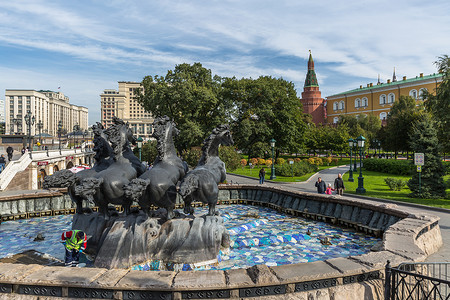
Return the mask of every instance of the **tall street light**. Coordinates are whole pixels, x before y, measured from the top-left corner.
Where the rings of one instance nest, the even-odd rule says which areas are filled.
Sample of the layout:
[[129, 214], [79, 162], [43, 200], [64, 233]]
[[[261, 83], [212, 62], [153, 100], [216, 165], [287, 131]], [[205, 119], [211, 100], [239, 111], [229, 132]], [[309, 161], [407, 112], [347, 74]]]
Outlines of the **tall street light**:
[[79, 125], [77, 124], [76, 123], [73, 127], [73, 134], [74, 146], [73, 146], [76, 153], [76, 144], [75, 139], [76, 137], [75, 138], [76, 131], [77, 133], [80, 129]]
[[352, 166], [352, 150], [354, 146], [355, 141], [354, 141], [351, 137], [348, 141], [350, 149], [350, 165], [349, 176], [348, 181], [350, 182], [354, 182]]
[[276, 179], [275, 170], [275, 166], [274, 168], [275, 163], [274, 158], [274, 151], [276, 140], [272, 138], [270, 141], [270, 143], [272, 150], [272, 158], [271, 173], [270, 180]]
[[[16, 125], [17, 126], [17, 130], [13, 133], [16, 134], [18, 134], [19, 129], [19, 125], [21, 128], [22, 122], [21, 115], [19, 119], [19, 115], [17, 115], [15, 119], [14, 117], [12, 120], [12, 123]], [[14, 128], [13, 126], [13, 130], [14, 132]]]
[[356, 193], [359, 194], [363, 194], [367, 191], [364, 188], [363, 183], [364, 179], [362, 175], [362, 153], [366, 139], [361, 135], [357, 138], [356, 139], [358, 148], [359, 146], [360, 164], [360, 173], [358, 179], [358, 188], [356, 189]]
[[31, 126], [34, 125], [35, 121], [35, 116], [32, 115], [30, 111], [28, 111], [24, 118], [27, 126], [28, 132], [28, 145], [30, 156], [30, 158], [32, 154], [31, 137]]
[[42, 146], [41, 136], [41, 132], [43, 127], [43, 124], [41, 120], [39, 120], [39, 121], [36, 125], [39, 131], [39, 142]]
[[61, 156], [61, 139], [62, 129], [63, 126], [62, 123], [61, 119], [58, 123], [58, 129], [57, 133], [58, 131], [59, 145], [59, 150]]
[[137, 145], [139, 152], [139, 159], [141, 162], [141, 152], [143, 140], [142, 137], [138, 137], [137, 141]]

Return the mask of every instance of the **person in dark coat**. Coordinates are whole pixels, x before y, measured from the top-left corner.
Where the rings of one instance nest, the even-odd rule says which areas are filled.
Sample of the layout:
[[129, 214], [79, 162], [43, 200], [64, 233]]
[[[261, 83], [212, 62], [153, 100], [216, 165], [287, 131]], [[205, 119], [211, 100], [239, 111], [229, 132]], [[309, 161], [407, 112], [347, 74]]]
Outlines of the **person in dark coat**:
[[315, 187], [317, 187], [317, 190], [319, 194], [325, 194], [326, 188], [326, 184], [322, 179], [321, 177], [318, 177], [318, 179], [316, 183], [315, 182]]
[[342, 174], [339, 173], [337, 178], [336, 178], [334, 182], [334, 186], [337, 195], [343, 195], [343, 190], [345, 189], [344, 182], [342, 178]]
[[259, 183], [262, 184], [263, 184], [265, 180], [265, 176], [266, 172], [264, 168], [261, 168], [259, 172], [259, 180], [260, 178]]
[[3, 154], [1, 154], [0, 159], [0, 173], [2, 172], [5, 167], [6, 163], [6, 160]]
[[11, 161], [13, 156], [14, 149], [10, 146], [8, 146], [6, 150], [8, 158], [8, 161]]

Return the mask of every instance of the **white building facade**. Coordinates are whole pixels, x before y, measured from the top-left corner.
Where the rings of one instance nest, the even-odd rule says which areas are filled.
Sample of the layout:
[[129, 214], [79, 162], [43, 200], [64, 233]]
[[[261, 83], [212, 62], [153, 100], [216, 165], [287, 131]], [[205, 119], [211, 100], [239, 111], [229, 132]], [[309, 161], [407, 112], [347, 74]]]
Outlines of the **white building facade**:
[[74, 125], [78, 125], [81, 130], [88, 130], [88, 108], [81, 106], [74, 105], [69, 103], [69, 98], [62, 93], [46, 90], [27, 90], [7, 89], [5, 92], [5, 117], [6, 134], [28, 134], [28, 129], [25, 117], [29, 111], [34, 119], [34, 123], [31, 127], [31, 135], [35, 135], [39, 134], [38, 123], [42, 124], [41, 133], [46, 133], [56, 137], [58, 133], [58, 122], [62, 121], [62, 130], [66, 132], [72, 132]]

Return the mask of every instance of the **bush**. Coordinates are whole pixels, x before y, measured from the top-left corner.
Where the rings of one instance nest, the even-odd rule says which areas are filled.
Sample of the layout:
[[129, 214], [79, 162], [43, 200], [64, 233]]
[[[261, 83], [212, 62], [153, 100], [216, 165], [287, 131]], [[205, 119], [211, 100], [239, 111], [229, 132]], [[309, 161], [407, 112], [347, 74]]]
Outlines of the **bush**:
[[309, 164], [314, 165], [315, 163], [315, 162], [314, 158], [310, 157], [312, 158], [308, 158], [307, 161]]
[[337, 158], [333, 158], [332, 160], [335, 165], [337, 166], [339, 161], [339, 159]]
[[385, 182], [391, 190], [395, 191], [399, 191], [406, 186], [406, 181], [401, 179], [389, 178], [385, 178], [384, 180]]
[[313, 164], [308, 164], [310, 163], [302, 161], [292, 164], [293, 165], [288, 164], [276, 165], [275, 167], [277, 176], [278, 175], [287, 177], [296, 176], [301, 176], [308, 173], [317, 172], [318, 168], [317, 166]]
[[193, 147], [193, 148], [185, 150], [184, 150], [182, 154], [183, 160], [187, 162], [187, 163], [191, 168], [197, 166], [197, 165], [202, 154], [202, 152], [201, 148], [197, 147]]
[[314, 158], [315, 162], [315, 164], [318, 165], [316, 166], [323, 165], [323, 161], [322, 158], [318, 157], [316, 157]]
[[258, 165], [265, 165], [266, 163], [264, 159], [260, 158], [258, 158]]
[[299, 158], [295, 158], [294, 161], [296, 163], [298, 163], [302, 160]]
[[272, 164], [272, 159], [270, 158], [268, 159], [266, 159], [265, 162], [268, 167], [270, 167]]
[[246, 159], [242, 159], [241, 158], [240, 163], [243, 169], [247, 164], [247, 160]]
[[258, 162], [258, 159], [256, 158], [251, 158], [250, 161], [252, 164], [252, 168], [256, 166]]
[[327, 164], [327, 166], [331, 165], [329, 164], [332, 163], [333, 160], [331, 156], [329, 156], [325, 158], [325, 160]]
[[286, 160], [283, 158], [277, 158], [276, 160], [276, 164], [281, 165], [285, 164]]
[[404, 160], [386, 159], [375, 159], [364, 159], [363, 164], [364, 169], [369, 171], [373, 171], [391, 174], [400, 175], [412, 175], [415, 170], [415, 165], [414, 167], [413, 161]]
[[241, 165], [240, 161], [241, 157], [240, 155], [233, 146], [221, 146], [219, 149], [219, 156], [221, 160], [225, 163], [226, 169], [231, 171], [235, 170]]

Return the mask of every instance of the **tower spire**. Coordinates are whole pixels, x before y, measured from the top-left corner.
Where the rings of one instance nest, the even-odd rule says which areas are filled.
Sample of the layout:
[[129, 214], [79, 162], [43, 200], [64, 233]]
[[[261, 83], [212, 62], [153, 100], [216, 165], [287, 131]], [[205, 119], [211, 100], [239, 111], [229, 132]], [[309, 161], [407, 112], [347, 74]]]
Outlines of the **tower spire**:
[[378, 74], [378, 78], [377, 85], [381, 84], [380, 78], [380, 74]]
[[309, 50], [309, 51], [308, 70], [305, 81], [305, 83], [304, 87], [318, 86], [318, 84], [314, 68], [314, 62], [312, 57], [311, 50]]
[[392, 82], [396, 82], [397, 81], [395, 72], [395, 68], [394, 66], [393, 77]]

